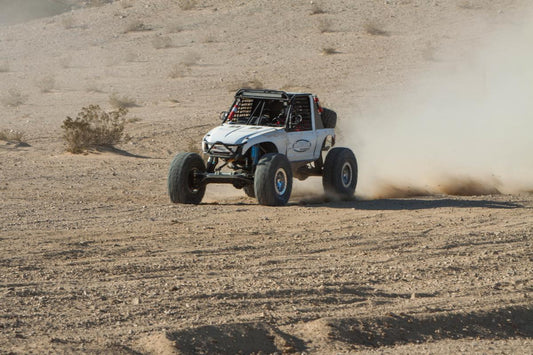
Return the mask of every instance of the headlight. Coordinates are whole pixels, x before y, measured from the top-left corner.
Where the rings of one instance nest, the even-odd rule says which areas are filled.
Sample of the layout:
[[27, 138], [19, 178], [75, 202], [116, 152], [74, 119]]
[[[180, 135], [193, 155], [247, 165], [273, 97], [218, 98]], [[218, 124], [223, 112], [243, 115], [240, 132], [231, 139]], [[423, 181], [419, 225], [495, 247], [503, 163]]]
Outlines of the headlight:
[[211, 149], [210, 152], [214, 154], [220, 154], [229, 155], [233, 154], [233, 152], [225, 146], [221, 144], [214, 144]]

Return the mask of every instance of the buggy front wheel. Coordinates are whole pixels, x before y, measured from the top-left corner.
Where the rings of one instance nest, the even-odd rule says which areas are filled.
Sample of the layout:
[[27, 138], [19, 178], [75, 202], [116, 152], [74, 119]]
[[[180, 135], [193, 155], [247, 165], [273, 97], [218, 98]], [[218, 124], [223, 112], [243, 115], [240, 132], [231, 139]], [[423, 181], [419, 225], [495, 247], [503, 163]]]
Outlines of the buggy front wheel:
[[176, 155], [171, 163], [168, 175], [168, 191], [171, 202], [175, 203], [192, 204], [199, 204], [204, 196], [206, 187], [201, 183], [199, 175], [205, 173], [206, 169], [203, 159], [196, 153], [180, 153]]

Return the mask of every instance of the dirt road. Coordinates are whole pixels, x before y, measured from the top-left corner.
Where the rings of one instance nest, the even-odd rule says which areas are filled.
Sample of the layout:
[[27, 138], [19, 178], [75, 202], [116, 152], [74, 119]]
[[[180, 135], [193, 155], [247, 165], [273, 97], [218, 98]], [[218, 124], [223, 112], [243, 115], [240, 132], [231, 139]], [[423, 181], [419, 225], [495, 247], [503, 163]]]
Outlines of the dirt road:
[[251, 351], [274, 352], [339, 352], [370, 349], [412, 352], [448, 352], [458, 349], [525, 353], [532, 349], [532, 220], [533, 198], [531, 194], [472, 197], [433, 196], [420, 198], [341, 202], [322, 202], [319, 192], [312, 196], [300, 184], [289, 207], [264, 208], [238, 190], [208, 188], [208, 202], [198, 206], [171, 205], [165, 193], [166, 160], [137, 158], [108, 153], [86, 156], [56, 155], [37, 158], [31, 148], [2, 148], [1, 278], [1, 349], [8, 352], [94, 352], [175, 351], [174, 342], [186, 353]]

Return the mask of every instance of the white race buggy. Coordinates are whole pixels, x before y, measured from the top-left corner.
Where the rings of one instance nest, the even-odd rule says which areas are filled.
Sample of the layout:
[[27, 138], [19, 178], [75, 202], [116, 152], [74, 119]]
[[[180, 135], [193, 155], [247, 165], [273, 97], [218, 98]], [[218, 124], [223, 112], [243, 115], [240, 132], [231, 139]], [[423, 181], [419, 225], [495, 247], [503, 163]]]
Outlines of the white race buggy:
[[352, 198], [356, 188], [358, 171], [356, 158], [353, 152], [347, 148], [335, 147], [335, 128], [337, 116], [334, 111], [321, 107], [316, 96], [306, 93], [289, 93], [281, 91], [242, 89], [236, 93], [230, 112], [221, 112], [222, 124], [208, 132], [204, 137], [202, 143], [202, 151], [208, 158], [206, 163], [199, 154], [188, 152], [177, 153], [171, 164], [168, 175], [168, 192], [172, 203], [199, 204], [203, 198], [207, 183], [229, 183], [239, 189], [243, 189], [248, 196], [257, 197], [259, 204], [271, 206], [285, 205], [291, 196], [293, 176], [301, 181], [311, 176], [322, 176], [323, 186], [327, 195], [342, 199]]

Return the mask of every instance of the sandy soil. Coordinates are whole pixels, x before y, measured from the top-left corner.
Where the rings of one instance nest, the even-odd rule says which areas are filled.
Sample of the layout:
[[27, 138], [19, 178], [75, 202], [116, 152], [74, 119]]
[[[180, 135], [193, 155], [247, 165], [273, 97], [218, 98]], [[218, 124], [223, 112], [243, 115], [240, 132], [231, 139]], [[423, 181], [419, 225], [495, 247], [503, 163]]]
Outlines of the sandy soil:
[[[0, 28], [0, 93], [3, 99], [0, 128], [23, 131], [26, 144], [0, 141], [0, 353], [8, 353], [328, 353], [533, 353], [533, 194], [529, 192], [467, 196], [435, 195], [394, 198], [411, 194], [409, 189], [385, 188], [378, 199], [362, 198], [345, 202], [329, 201], [321, 195], [320, 181], [297, 182], [289, 207], [264, 208], [238, 190], [224, 186], [209, 186], [204, 203], [198, 206], [171, 205], [165, 188], [168, 165], [176, 151], [193, 148], [206, 130], [217, 124], [218, 112], [227, 109], [234, 89], [254, 78], [266, 87], [314, 91], [345, 120], [358, 118], [348, 114], [365, 110], [408, 88], [411, 78], [455, 58], [495, 28], [516, 22], [516, 16], [527, 9], [528, 1], [402, 1], [322, 2], [323, 14], [313, 14], [309, 1], [199, 1], [192, 10], [182, 10], [174, 1], [124, 1]], [[136, 100], [126, 129], [133, 139], [114, 150], [75, 155], [64, 152], [60, 126], [67, 115], [74, 116], [82, 106], [94, 103], [110, 110], [109, 97], [114, 93]], [[17, 107], [10, 106], [9, 90], [17, 90], [26, 100]], [[146, 31], [127, 31], [133, 20], [143, 22]], [[385, 31], [386, 35], [369, 34], [369, 23]], [[171, 39], [168, 48], [160, 48], [161, 37]], [[322, 55], [325, 47], [336, 48], [337, 54]]]

